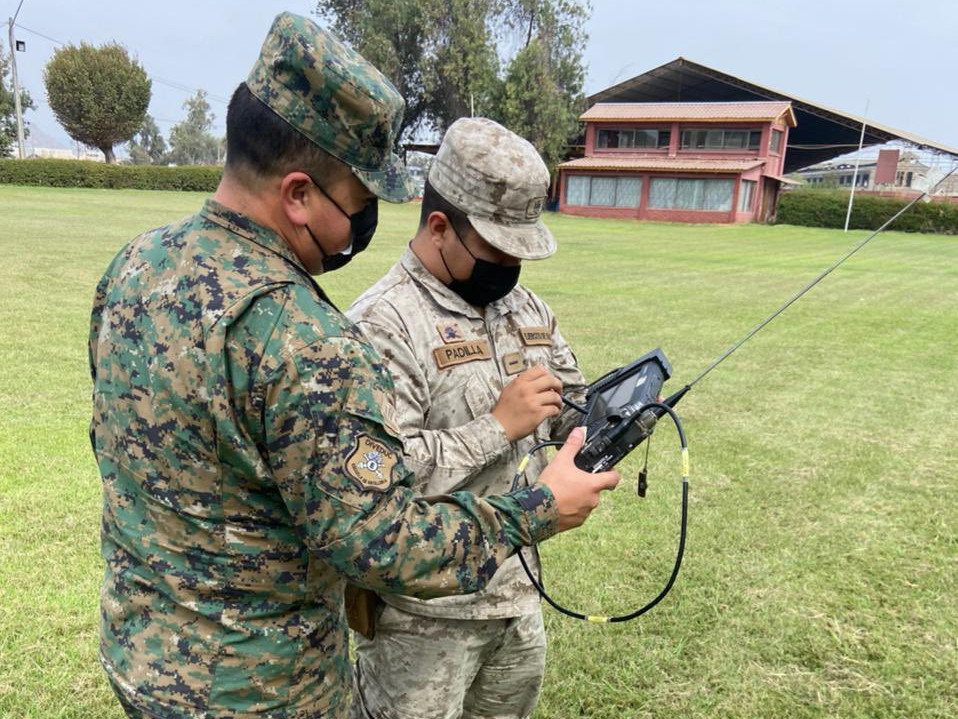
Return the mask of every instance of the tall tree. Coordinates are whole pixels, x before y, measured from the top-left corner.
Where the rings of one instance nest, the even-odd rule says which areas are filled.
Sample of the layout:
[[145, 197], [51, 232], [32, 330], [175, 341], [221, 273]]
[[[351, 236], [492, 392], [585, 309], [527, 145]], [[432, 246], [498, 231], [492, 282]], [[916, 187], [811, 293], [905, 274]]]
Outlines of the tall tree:
[[407, 137], [423, 125], [427, 117], [431, 95], [426, 81], [436, 19], [440, 15], [441, 0], [327, 0], [318, 4], [316, 14], [330, 22], [333, 30], [389, 78], [407, 102], [399, 137]]
[[143, 68], [119, 44], [111, 43], [97, 48], [82, 42], [80, 47], [69, 45], [56, 51], [44, 70], [44, 80], [50, 106], [61, 125], [74, 140], [101, 149], [108, 163], [115, 161], [113, 149], [115, 145], [129, 141], [142, 125], [151, 98], [151, 82]]
[[564, 157], [566, 148], [580, 132], [578, 118], [585, 106], [583, 88], [585, 73], [582, 57], [587, 38], [584, 28], [591, 7], [575, 0], [507, 0], [511, 4], [504, 16], [504, 23], [523, 47], [511, 61], [506, 71], [500, 102], [493, 117], [530, 141], [543, 156], [551, 172]]
[[557, 85], [551, 71], [547, 50], [538, 38], [533, 38], [529, 45], [522, 49], [510, 64], [494, 118], [513, 131], [530, 141], [542, 156], [551, 173], [564, 158], [569, 141], [577, 129], [577, 116], [571, 112], [565, 97]]
[[[10, 61], [4, 53], [2, 41], [0, 44], [0, 158], [6, 158], [17, 143], [17, 126], [15, 106], [15, 99], [12, 84], [12, 77], [9, 81], [11, 85], [8, 88], [8, 78], [11, 72]], [[21, 90], [21, 109], [25, 116], [27, 110], [35, 109], [35, 105], [30, 96], [25, 90]], [[28, 124], [24, 120], [24, 133], [25, 137], [29, 135]]]
[[134, 164], [157, 164], [164, 161], [167, 150], [166, 143], [153, 117], [147, 113], [140, 129], [130, 142], [130, 155]]
[[563, 145], [579, 133], [577, 118], [584, 107], [583, 85], [585, 73], [582, 59], [586, 38], [584, 27], [592, 8], [582, 0], [326, 0], [317, 6], [317, 14], [329, 20], [334, 30], [388, 76], [407, 100], [403, 139], [422, 127], [442, 132], [459, 117], [473, 113], [494, 118], [529, 138], [548, 157], [552, 168], [561, 158]]
[[499, 88], [499, 61], [492, 22], [499, 0], [446, 0], [439, 15], [435, 19], [433, 28], [435, 41], [434, 49], [426, 64], [425, 85], [428, 92], [427, 110], [431, 126], [441, 132], [458, 118], [473, 114], [488, 115]]
[[170, 134], [170, 160], [179, 165], [216, 164], [218, 158], [218, 140], [210, 133], [215, 117], [210, 110], [206, 92], [200, 88], [194, 96], [185, 101], [183, 106], [187, 111], [186, 119], [172, 128]]

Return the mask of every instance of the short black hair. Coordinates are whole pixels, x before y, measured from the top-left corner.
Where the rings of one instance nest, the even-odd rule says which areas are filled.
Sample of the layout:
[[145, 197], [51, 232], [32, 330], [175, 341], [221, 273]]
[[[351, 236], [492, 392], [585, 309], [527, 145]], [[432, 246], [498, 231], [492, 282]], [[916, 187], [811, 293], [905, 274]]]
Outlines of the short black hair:
[[227, 170], [262, 178], [280, 176], [296, 170], [306, 172], [315, 177], [336, 177], [345, 173], [347, 166], [322, 149], [295, 129], [253, 94], [245, 83], [241, 83], [234, 92], [228, 107], [226, 122], [227, 147], [226, 166]]
[[446, 216], [455, 231], [462, 239], [466, 239], [466, 235], [473, 229], [466, 214], [461, 210], [453, 205], [438, 193], [427, 180], [424, 186], [420, 218], [420, 228], [425, 227], [431, 212], [441, 212]]

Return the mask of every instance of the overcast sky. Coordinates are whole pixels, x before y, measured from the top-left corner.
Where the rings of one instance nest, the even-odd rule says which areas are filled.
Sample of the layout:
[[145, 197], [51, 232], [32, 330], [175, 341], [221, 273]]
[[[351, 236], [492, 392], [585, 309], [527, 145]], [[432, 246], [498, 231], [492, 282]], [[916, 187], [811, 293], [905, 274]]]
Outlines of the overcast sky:
[[[690, 0], [675, 3], [593, 0], [593, 13], [588, 29], [586, 93], [595, 92], [681, 56], [771, 88], [861, 116], [869, 102], [868, 116], [878, 122], [958, 148], [958, 97], [952, 92], [958, 19], [957, 0], [804, 0], [800, 1]], [[69, 140], [47, 107], [41, 72], [54, 50], [54, 43], [23, 28], [61, 42], [98, 44], [115, 40], [133, 51], [154, 81], [150, 110], [164, 132], [183, 117], [182, 103], [191, 92], [176, 88], [204, 88], [210, 93], [217, 134], [223, 134], [227, 98], [249, 71], [273, 17], [283, 9], [308, 14], [316, 3], [299, 0], [168, 0], [158, 3], [105, 0], [90, 2], [25, 0], [17, 22], [17, 39], [27, 40], [27, 53], [17, 54], [21, 83], [37, 100], [38, 110], [27, 115], [38, 137], [67, 147]], [[20, 0], [0, 0], [3, 45], [7, 44], [6, 20], [15, 10]]]

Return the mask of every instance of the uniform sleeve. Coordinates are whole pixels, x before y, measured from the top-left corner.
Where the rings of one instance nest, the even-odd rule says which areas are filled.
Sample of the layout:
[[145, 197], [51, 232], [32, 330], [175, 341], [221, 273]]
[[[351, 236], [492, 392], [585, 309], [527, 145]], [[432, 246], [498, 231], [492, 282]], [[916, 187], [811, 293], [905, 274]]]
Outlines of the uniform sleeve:
[[304, 347], [286, 360], [269, 386], [266, 397], [264, 423], [268, 461], [284, 501], [304, 542], [312, 553], [354, 583], [381, 592], [399, 593], [425, 598], [480, 590], [518, 546], [541, 541], [558, 531], [558, 517], [551, 492], [539, 485], [510, 495], [481, 499], [466, 492], [418, 500], [411, 487], [413, 476], [403, 462], [400, 442], [387, 431], [380, 404], [391, 389], [387, 376], [371, 349], [351, 338], [327, 338]]
[[430, 406], [430, 391], [421, 365], [422, 359], [410, 345], [408, 334], [403, 327], [392, 327], [362, 317], [357, 324], [385, 361], [395, 383], [393, 398], [395, 422], [403, 443], [405, 461], [418, 479], [413, 488], [425, 493], [427, 485], [431, 493], [448, 493], [461, 488], [476, 474], [501, 457], [510, 446], [504, 428], [491, 413], [486, 413], [458, 427], [438, 430], [423, 429]]

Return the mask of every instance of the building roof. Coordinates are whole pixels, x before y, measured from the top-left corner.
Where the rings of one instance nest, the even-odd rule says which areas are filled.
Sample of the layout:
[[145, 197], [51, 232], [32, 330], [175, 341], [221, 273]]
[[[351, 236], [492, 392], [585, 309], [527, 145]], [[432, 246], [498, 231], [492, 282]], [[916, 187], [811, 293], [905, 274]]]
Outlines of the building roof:
[[709, 173], [736, 173], [743, 172], [764, 164], [763, 160], [745, 159], [705, 159], [652, 157], [654, 158], [614, 157], [585, 157], [562, 163], [559, 167], [564, 170], [576, 169], [593, 170], [669, 171]]
[[869, 146], [899, 139], [927, 149], [958, 156], [957, 149], [838, 110], [750, 82], [680, 57], [668, 63], [594, 94], [587, 99], [590, 107], [598, 103], [675, 102], [705, 102], [775, 100], [791, 102], [798, 124], [790, 133], [784, 172], [790, 172], [849, 152], [857, 148], [862, 125], [866, 124], [864, 145]]
[[785, 101], [750, 101], [746, 102], [650, 102], [646, 103], [616, 102], [602, 102], [594, 104], [579, 118], [583, 121], [615, 121], [619, 120], [640, 121], [686, 121], [691, 120], [703, 122], [744, 121], [773, 122], [783, 117], [789, 127], [795, 127], [796, 119], [789, 102]]

